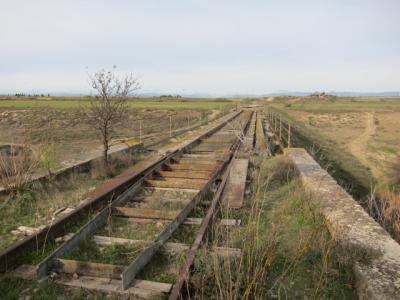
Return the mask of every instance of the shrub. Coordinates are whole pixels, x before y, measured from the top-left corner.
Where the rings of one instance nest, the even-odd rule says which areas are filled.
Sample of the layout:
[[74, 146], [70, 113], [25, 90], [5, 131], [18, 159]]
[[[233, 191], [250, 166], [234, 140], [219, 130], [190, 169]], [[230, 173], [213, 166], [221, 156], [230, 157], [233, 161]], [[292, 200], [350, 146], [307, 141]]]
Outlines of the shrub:
[[6, 189], [11, 190], [17, 190], [27, 183], [31, 178], [33, 171], [38, 167], [39, 163], [39, 159], [27, 144], [24, 144], [20, 146], [11, 145], [9, 153], [0, 152], [0, 185]]
[[55, 145], [48, 145], [43, 148], [41, 152], [40, 159], [41, 166], [45, 168], [49, 175], [51, 175], [53, 170], [57, 169], [59, 167], [59, 163], [56, 153], [57, 155], [57, 150]]

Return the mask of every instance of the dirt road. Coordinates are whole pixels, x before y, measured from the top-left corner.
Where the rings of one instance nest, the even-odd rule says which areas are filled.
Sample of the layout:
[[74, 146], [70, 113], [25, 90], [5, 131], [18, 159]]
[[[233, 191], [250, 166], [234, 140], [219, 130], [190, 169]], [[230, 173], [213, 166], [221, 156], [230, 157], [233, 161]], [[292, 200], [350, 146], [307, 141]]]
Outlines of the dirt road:
[[374, 164], [368, 157], [367, 152], [367, 146], [368, 142], [375, 133], [376, 131], [376, 127], [374, 119], [374, 112], [367, 112], [365, 115], [365, 129], [363, 133], [357, 137], [350, 143], [349, 148], [351, 153], [364, 165], [370, 168], [372, 173], [375, 178], [379, 178], [381, 174], [380, 172]]

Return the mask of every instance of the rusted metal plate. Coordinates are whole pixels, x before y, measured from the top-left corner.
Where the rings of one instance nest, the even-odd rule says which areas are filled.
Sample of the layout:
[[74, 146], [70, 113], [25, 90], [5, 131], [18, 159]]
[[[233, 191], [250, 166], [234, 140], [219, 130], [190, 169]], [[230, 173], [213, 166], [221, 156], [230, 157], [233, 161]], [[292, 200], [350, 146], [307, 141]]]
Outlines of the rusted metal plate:
[[163, 178], [159, 180], [155, 180], [151, 179], [145, 181], [145, 186], [155, 187], [170, 188], [175, 188], [194, 189], [200, 189], [204, 187], [207, 182], [207, 180], [201, 179], [187, 179], [167, 178]]
[[113, 214], [117, 216], [131, 217], [136, 218], [162, 219], [167, 220], [171, 220], [175, 218], [179, 213], [179, 211], [156, 210], [154, 209], [140, 208], [118, 207], [114, 207], [113, 210]]
[[226, 203], [228, 208], [240, 208], [243, 206], [243, 202], [246, 182], [247, 173], [248, 165], [248, 159], [235, 159], [232, 166], [229, 176], [227, 185], [225, 191], [224, 190], [223, 202]]
[[204, 172], [196, 171], [198, 172], [192, 171], [172, 171], [174, 172], [168, 171], [160, 171], [155, 174], [156, 177], [176, 178], [196, 179], [207, 179], [210, 177], [212, 173], [208, 171], [202, 171]]

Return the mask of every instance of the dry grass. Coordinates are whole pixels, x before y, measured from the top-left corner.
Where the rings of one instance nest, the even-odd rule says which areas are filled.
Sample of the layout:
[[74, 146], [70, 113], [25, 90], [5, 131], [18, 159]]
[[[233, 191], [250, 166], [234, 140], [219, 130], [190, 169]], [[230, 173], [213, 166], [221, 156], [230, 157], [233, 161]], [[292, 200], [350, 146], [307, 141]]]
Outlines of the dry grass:
[[395, 164], [393, 164], [391, 175], [393, 184], [399, 187], [400, 187], [400, 153], [397, 157]]
[[118, 175], [123, 170], [133, 165], [138, 159], [137, 155], [133, 155], [132, 153], [125, 153], [117, 152], [110, 155], [109, 160], [109, 164], [105, 165], [104, 161], [101, 157], [91, 162], [91, 167], [90, 172], [92, 179], [100, 179], [108, 177], [112, 177]]
[[400, 167], [400, 156], [398, 156], [395, 164], [393, 164], [391, 174], [391, 180], [390, 185], [384, 183], [375, 189], [378, 191], [372, 191], [370, 196], [368, 197], [364, 206], [369, 214], [383, 227], [387, 230], [396, 241], [400, 242]]
[[344, 261], [337, 254], [337, 245], [330, 237], [324, 219], [313, 204], [312, 195], [304, 191], [297, 177], [297, 173], [291, 162], [282, 157], [262, 161], [259, 171], [256, 167], [251, 171], [251, 194], [246, 200], [246, 208], [239, 212], [222, 211], [223, 217], [240, 217], [245, 224], [239, 231], [218, 227], [213, 230], [212, 240], [219, 246], [240, 247], [243, 255], [239, 258], [213, 256], [212, 261], [208, 255], [201, 255], [196, 262], [196, 273], [193, 277], [191, 295], [195, 299], [256, 299], [277, 298], [281, 299], [305, 298], [309, 299], [332, 298], [355, 298], [351, 285], [352, 279], [348, 272], [352, 268], [343, 265]]
[[38, 167], [40, 163], [40, 155], [34, 153], [27, 143], [25, 143], [19, 146], [10, 145], [9, 149], [0, 154], [0, 186], [6, 189], [14, 192], [22, 187], [30, 180], [33, 173]]
[[85, 200], [87, 192], [102, 182], [101, 181], [92, 179], [86, 174], [72, 174], [70, 177], [44, 184], [30, 184], [26, 185], [21, 189], [0, 199], [0, 250], [4, 249], [17, 240], [22, 238], [22, 235], [14, 235], [10, 232], [20, 226], [38, 227], [44, 225], [51, 224], [54, 220], [63, 215], [54, 215], [59, 208], [66, 207], [76, 207], [80, 202]]
[[370, 197], [367, 198], [366, 205], [367, 212], [384, 228], [388, 231], [388, 232], [396, 241], [400, 242], [400, 192], [389, 188], [388, 188], [375, 193], [372, 193]]
[[[80, 118], [79, 106], [74, 109], [69, 109], [62, 107], [57, 109], [51, 108], [29, 108], [25, 109], [15, 108], [0, 108], [0, 143], [23, 143], [23, 136], [28, 127], [32, 144], [37, 145], [50, 142], [57, 145], [56, 158], [63, 164], [87, 159], [97, 154], [101, 146], [96, 132]], [[116, 128], [116, 140], [127, 139], [142, 140], [147, 145], [153, 144], [169, 137], [170, 123], [170, 116], [172, 116], [172, 127], [173, 135], [184, 132], [195, 126], [207, 123], [222, 115], [220, 110], [204, 109], [180, 109], [171, 105], [170, 109], [158, 109], [146, 108], [132, 110], [123, 121], [122, 125]]]
[[[390, 181], [391, 174], [390, 169], [391, 165], [396, 161], [396, 155], [400, 150], [400, 131], [399, 126], [397, 126], [400, 113], [396, 110], [368, 109], [367, 103], [365, 103], [365, 109], [340, 110], [333, 109], [328, 106], [319, 110], [311, 110], [307, 109], [307, 105], [300, 109], [285, 109], [284, 113], [304, 128], [307, 135], [310, 139], [322, 146], [329, 155], [343, 165], [343, 168], [350, 171], [360, 179], [365, 182], [368, 188], [372, 178], [381, 181]], [[353, 165], [354, 161], [362, 167], [364, 166], [367, 170], [361, 172], [360, 166]], [[366, 171], [371, 173], [368, 178]], [[373, 123], [367, 120], [373, 118]]]

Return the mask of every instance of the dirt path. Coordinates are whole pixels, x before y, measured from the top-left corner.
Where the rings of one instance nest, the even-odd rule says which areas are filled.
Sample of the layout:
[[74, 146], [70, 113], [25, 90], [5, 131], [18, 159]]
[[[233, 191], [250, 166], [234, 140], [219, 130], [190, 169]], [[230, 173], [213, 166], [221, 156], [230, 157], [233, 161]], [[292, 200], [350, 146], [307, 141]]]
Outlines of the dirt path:
[[365, 116], [366, 118], [365, 128], [364, 132], [353, 140], [349, 145], [350, 151], [362, 164], [370, 168], [372, 174], [375, 178], [379, 178], [381, 173], [371, 161], [368, 157], [367, 152], [367, 144], [370, 139], [376, 132], [376, 127], [374, 119], [374, 114], [371, 112], [367, 112]]

